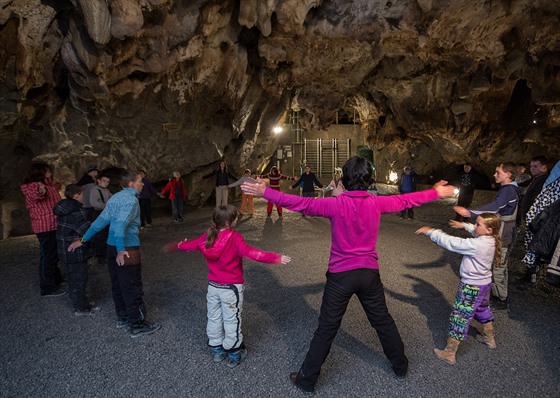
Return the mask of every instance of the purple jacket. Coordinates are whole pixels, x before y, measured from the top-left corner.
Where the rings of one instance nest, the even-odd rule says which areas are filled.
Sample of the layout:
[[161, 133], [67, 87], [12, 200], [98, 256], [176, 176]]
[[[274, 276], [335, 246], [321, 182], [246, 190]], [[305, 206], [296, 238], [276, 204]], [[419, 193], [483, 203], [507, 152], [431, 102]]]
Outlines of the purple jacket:
[[433, 189], [407, 194], [390, 196], [377, 196], [371, 195], [366, 191], [346, 191], [336, 197], [319, 199], [302, 197], [285, 194], [267, 187], [262, 198], [291, 210], [300, 212], [306, 215], [329, 218], [331, 222], [331, 234], [332, 240], [328, 271], [335, 273], [361, 268], [379, 269], [376, 245], [381, 214], [396, 212], [430, 202], [438, 199], [437, 191]]

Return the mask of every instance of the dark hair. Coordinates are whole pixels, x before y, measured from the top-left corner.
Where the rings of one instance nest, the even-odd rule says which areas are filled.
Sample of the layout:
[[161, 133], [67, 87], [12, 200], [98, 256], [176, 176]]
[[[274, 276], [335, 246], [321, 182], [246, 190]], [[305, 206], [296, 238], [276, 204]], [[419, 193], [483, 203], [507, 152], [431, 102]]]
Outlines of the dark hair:
[[531, 161], [537, 161], [544, 165], [548, 165], [548, 159], [547, 157], [543, 155], [539, 155], [532, 158]]
[[28, 171], [26, 178], [24, 179], [24, 183], [39, 182], [45, 183], [46, 177], [46, 172], [49, 171], [52, 173], [54, 171], [52, 166], [46, 163], [33, 163]]
[[499, 165], [505, 173], [510, 173], [511, 175], [511, 180], [513, 181], [517, 175], [517, 169], [516, 165], [512, 162], [504, 162]]
[[212, 246], [219, 233], [220, 229], [226, 226], [227, 222], [232, 223], [238, 216], [238, 211], [234, 206], [230, 205], [222, 205], [215, 208], [212, 215], [213, 224], [210, 227], [207, 232], [205, 247], [208, 248]]
[[105, 178], [109, 179], [109, 183], [111, 179], [109, 175], [102, 173], [103, 174], [99, 174], [96, 179], [96, 184], [97, 182], [98, 181], [102, 179], [100, 178]]
[[75, 195], [80, 193], [83, 192], [83, 187], [79, 185], [75, 184], [71, 184], [65, 187], [64, 196], [68, 199], [74, 199]]
[[347, 161], [343, 167], [343, 171], [342, 182], [347, 191], [363, 190], [366, 191], [373, 181], [373, 167], [371, 163], [363, 157], [358, 156], [354, 156], [347, 160]]
[[468, 166], [472, 167], [472, 166], [470, 162], [466, 162], [465, 161], [464, 166]]
[[121, 186], [126, 189], [129, 185], [129, 183], [135, 181], [137, 177], [139, 174], [137, 171], [133, 170], [125, 170], [121, 177]]
[[519, 163], [518, 162], [517, 167], [522, 167], [527, 168], [527, 167], [526, 163]]

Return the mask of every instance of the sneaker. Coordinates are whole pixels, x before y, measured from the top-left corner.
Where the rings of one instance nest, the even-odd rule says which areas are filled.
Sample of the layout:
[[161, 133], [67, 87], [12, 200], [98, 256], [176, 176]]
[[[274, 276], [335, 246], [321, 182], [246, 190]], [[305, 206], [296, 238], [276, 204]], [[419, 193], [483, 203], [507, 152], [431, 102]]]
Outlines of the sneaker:
[[222, 346], [211, 346], [211, 348], [213, 355], [213, 361], [217, 363], [222, 362], [220, 361], [224, 360], [227, 355], [226, 351], [224, 350]]
[[152, 224], [146, 224], [145, 227], [148, 228], [152, 228]]
[[175, 219], [172, 221], [175, 223], [179, 222], [179, 220]]
[[47, 293], [41, 293], [41, 296], [44, 297], [58, 297], [67, 294], [67, 292], [65, 288], [61, 286], [56, 289], [55, 291]]
[[179, 217], [178, 221], [181, 222], [183, 222], [185, 220], [181, 217]]
[[91, 316], [100, 311], [102, 307], [90, 305], [84, 310], [82, 311], [78, 310], [74, 311], [74, 315], [79, 317], [82, 316]]
[[117, 329], [121, 329], [126, 327], [128, 326], [128, 322], [126, 318], [118, 318], [116, 323], [116, 327]]
[[144, 320], [140, 322], [130, 325], [130, 335], [132, 338], [136, 338], [140, 337], [144, 335], [148, 335], [153, 333], [161, 328], [161, 325], [154, 323], [152, 324]]
[[292, 384], [301, 391], [304, 395], [309, 396], [313, 396], [314, 394], [314, 390], [307, 390], [305, 389], [297, 383], [297, 377], [298, 373], [296, 372], [292, 372], [291, 374], [290, 372], [289, 378]]
[[243, 360], [244, 361], [247, 355], [247, 350], [245, 349], [241, 349], [234, 352], [229, 353], [228, 356], [226, 363], [226, 366], [233, 368], [240, 364]]

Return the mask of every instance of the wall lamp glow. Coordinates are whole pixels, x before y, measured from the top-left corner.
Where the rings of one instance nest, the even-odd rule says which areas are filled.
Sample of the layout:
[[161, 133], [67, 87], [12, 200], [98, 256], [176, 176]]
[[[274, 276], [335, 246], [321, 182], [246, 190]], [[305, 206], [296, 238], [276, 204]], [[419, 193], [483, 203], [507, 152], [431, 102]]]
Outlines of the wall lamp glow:
[[276, 134], [280, 134], [283, 130], [284, 129], [280, 126], [276, 126], [273, 128], [273, 132]]

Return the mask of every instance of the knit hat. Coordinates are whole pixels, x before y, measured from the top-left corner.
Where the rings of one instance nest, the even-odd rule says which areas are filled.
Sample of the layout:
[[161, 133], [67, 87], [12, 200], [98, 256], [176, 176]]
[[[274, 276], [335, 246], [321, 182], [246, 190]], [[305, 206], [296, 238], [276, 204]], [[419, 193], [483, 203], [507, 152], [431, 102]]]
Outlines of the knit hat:
[[99, 171], [99, 170], [97, 166], [98, 165], [92, 164], [88, 166], [87, 173], [88, 173], [92, 171]]

